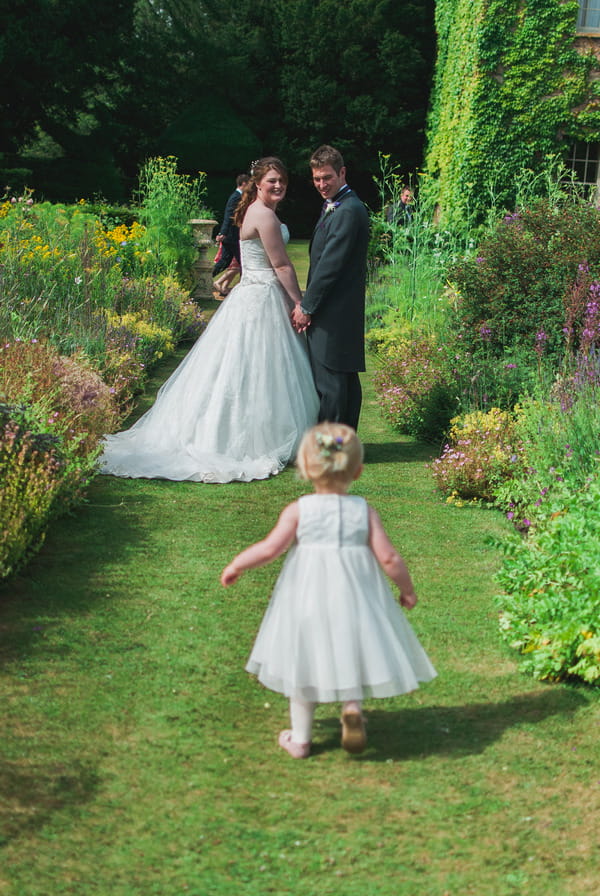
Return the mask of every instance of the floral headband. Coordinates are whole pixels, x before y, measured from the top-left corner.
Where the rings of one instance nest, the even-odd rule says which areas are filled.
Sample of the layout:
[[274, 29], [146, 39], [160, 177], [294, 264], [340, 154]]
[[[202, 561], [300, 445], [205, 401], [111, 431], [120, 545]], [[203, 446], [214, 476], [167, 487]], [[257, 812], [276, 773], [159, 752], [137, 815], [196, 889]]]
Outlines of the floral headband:
[[319, 432], [317, 432], [315, 436], [317, 444], [319, 447], [319, 453], [322, 458], [329, 458], [335, 452], [341, 452], [344, 448], [343, 438], [341, 436], [333, 437], [332, 435]]

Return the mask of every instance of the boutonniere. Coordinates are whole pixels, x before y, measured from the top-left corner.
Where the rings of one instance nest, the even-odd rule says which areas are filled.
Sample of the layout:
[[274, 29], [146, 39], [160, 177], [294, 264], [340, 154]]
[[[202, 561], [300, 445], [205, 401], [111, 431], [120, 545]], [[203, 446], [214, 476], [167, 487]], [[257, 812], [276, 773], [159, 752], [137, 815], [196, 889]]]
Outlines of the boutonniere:
[[326, 218], [334, 212], [336, 208], [340, 205], [340, 201], [326, 200], [325, 204], [324, 204], [319, 222], [320, 228], [324, 227]]

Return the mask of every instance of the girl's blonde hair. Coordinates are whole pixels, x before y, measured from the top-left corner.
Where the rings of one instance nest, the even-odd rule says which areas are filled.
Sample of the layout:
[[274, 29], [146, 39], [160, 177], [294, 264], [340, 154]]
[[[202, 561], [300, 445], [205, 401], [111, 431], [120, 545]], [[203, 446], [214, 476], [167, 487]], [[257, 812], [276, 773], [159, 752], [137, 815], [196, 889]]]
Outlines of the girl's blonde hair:
[[347, 484], [353, 481], [363, 461], [363, 447], [354, 429], [346, 424], [339, 423], [321, 422], [307, 431], [301, 440], [296, 460], [296, 465], [301, 478], [315, 482], [339, 482]]

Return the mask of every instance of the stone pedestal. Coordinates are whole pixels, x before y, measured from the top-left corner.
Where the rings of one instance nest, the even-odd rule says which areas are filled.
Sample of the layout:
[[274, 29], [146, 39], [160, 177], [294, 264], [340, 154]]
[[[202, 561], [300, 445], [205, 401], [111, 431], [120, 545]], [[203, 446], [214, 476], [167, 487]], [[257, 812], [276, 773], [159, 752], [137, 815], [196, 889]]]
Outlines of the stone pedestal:
[[214, 266], [214, 257], [217, 251], [212, 237], [213, 229], [218, 222], [211, 219], [193, 219], [188, 222], [192, 227], [194, 243], [197, 251], [197, 257], [192, 266], [192, 275], [195, 286], [190, 294], [195, 301], [213, 299], [213, 285], [212, 270]]

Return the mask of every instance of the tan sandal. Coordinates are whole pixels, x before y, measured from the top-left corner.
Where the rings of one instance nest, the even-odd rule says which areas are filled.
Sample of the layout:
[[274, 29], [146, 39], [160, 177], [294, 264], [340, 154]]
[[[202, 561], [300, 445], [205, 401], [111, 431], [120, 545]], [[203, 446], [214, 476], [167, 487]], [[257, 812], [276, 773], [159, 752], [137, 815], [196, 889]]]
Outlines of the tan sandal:
[[342, 729], [341, 745], [347, 752], [355, 754], [363, 752], [367, 742], [364, 719], [360, 710], [348, 709], [343, 711], [341, 719]]

